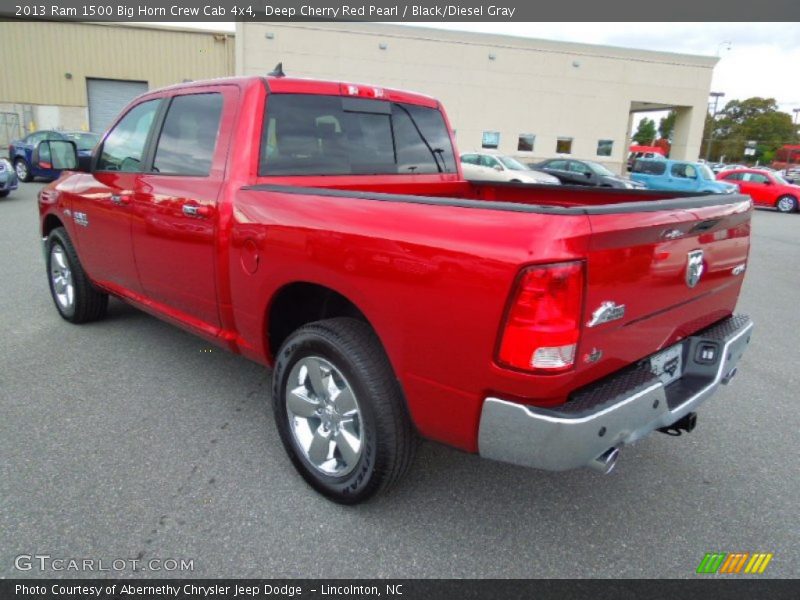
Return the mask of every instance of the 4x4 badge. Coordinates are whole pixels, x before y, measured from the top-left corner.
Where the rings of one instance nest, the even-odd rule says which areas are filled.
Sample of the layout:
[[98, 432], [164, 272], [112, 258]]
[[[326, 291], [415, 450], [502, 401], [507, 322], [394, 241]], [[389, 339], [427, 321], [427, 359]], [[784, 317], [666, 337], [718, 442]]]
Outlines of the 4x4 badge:
[[703, 256], [703, 250], [695, 250], [688, 253], [688, 259], [685, 278], [687, 286], [691, 288], [695, 287], [699, 281], [704, 271]]

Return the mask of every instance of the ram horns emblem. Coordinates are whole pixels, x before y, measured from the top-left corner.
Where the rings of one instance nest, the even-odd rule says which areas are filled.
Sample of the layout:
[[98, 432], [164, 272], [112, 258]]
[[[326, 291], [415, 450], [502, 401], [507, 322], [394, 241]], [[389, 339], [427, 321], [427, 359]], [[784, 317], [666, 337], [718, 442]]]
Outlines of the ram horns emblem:
[[703, 254], [703, 250], [695, 250], [688, 253], [688, 259], [685, 278], [686, 283], [689, 288], [694, 288], [700, 280], [704, 271]]

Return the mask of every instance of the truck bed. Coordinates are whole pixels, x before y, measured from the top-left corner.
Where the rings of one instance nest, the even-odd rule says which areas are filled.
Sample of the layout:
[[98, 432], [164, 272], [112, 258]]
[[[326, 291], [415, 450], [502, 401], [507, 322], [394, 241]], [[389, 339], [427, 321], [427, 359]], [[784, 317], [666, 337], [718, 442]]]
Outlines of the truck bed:
[[602, 214], [632, 212], [644, 212], [738, 203], [747, 200], [746, 196], [736, 194], [722, 195], [706, 195], [693, 193], [635, 189], [631, 190], [560, 185], [536, 185], [512, 183], [466, 181], [410, 183], [406, 180], [397, 183], [387, 182], [390, 177], [382, 176], [380, 182], [370, 182], [370, 178], [362, 178], [362, 182], [323, 182], [319, 185], [297, 184], [297, 179], [282, 181], [278, 179], [248, 188], [302, 194], [312, 193], [322, 195], [391, 201], [456, 206], [526, 212], [545, 212], [567, 214]]

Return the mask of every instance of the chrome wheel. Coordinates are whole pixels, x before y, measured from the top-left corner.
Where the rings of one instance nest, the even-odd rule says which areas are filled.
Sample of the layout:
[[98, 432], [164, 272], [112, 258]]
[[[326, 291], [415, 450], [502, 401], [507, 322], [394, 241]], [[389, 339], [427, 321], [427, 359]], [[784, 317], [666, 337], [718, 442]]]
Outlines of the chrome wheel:
[[68, 263], [64, 249], [58, 244], [53, 244], [50, 253], [50, 273], [53, 292], [59, 305], [63, 310], [68, 311], [72, 310], [75, 299], [75, 289], [71, 270]]
[[28, 174], [28, 167], [26, 162], [22, 159], [18, 159], [15, 164], [15, 169], [18, 179], [23, 182], [27, 180]]
[[291, 431], [297, 446], [311, 465], [322, 474], [339, 477], [350, 473], [358, 463], [363, 451], [364, 435], [360, 410], [353, 390], [341, 372], [326, 359], [311, 356], [300, 359], [293, 367], [288, 378], [285, 391], [287, 414]]
[[778, 201], [777, 205], [777, 209], [781, 212], [790, 212], [794, 210], [795, 206], [795, 201], [792, 197], [788, 196], [782, 196]]

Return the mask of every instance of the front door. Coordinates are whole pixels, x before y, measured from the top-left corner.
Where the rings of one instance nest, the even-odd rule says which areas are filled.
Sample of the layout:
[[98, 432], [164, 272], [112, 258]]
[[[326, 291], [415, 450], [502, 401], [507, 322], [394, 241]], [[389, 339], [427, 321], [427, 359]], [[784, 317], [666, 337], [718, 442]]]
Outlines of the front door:
[[101, 146], [91, 177], [86, 179], [86, 185], [72, 197], [72, 217], [76, 225], [77, 239], [81, 254], [81, 262], [91, 278], [101, 284], [109, 284], [136, 292], [141, 292], [135, 265], [131, 240], [131, 214], [133, 195], [142, 170], [146, 145], [161, 101], [157, 99], [143, 102], [131, 108], [117, 123], [109, 133]]

